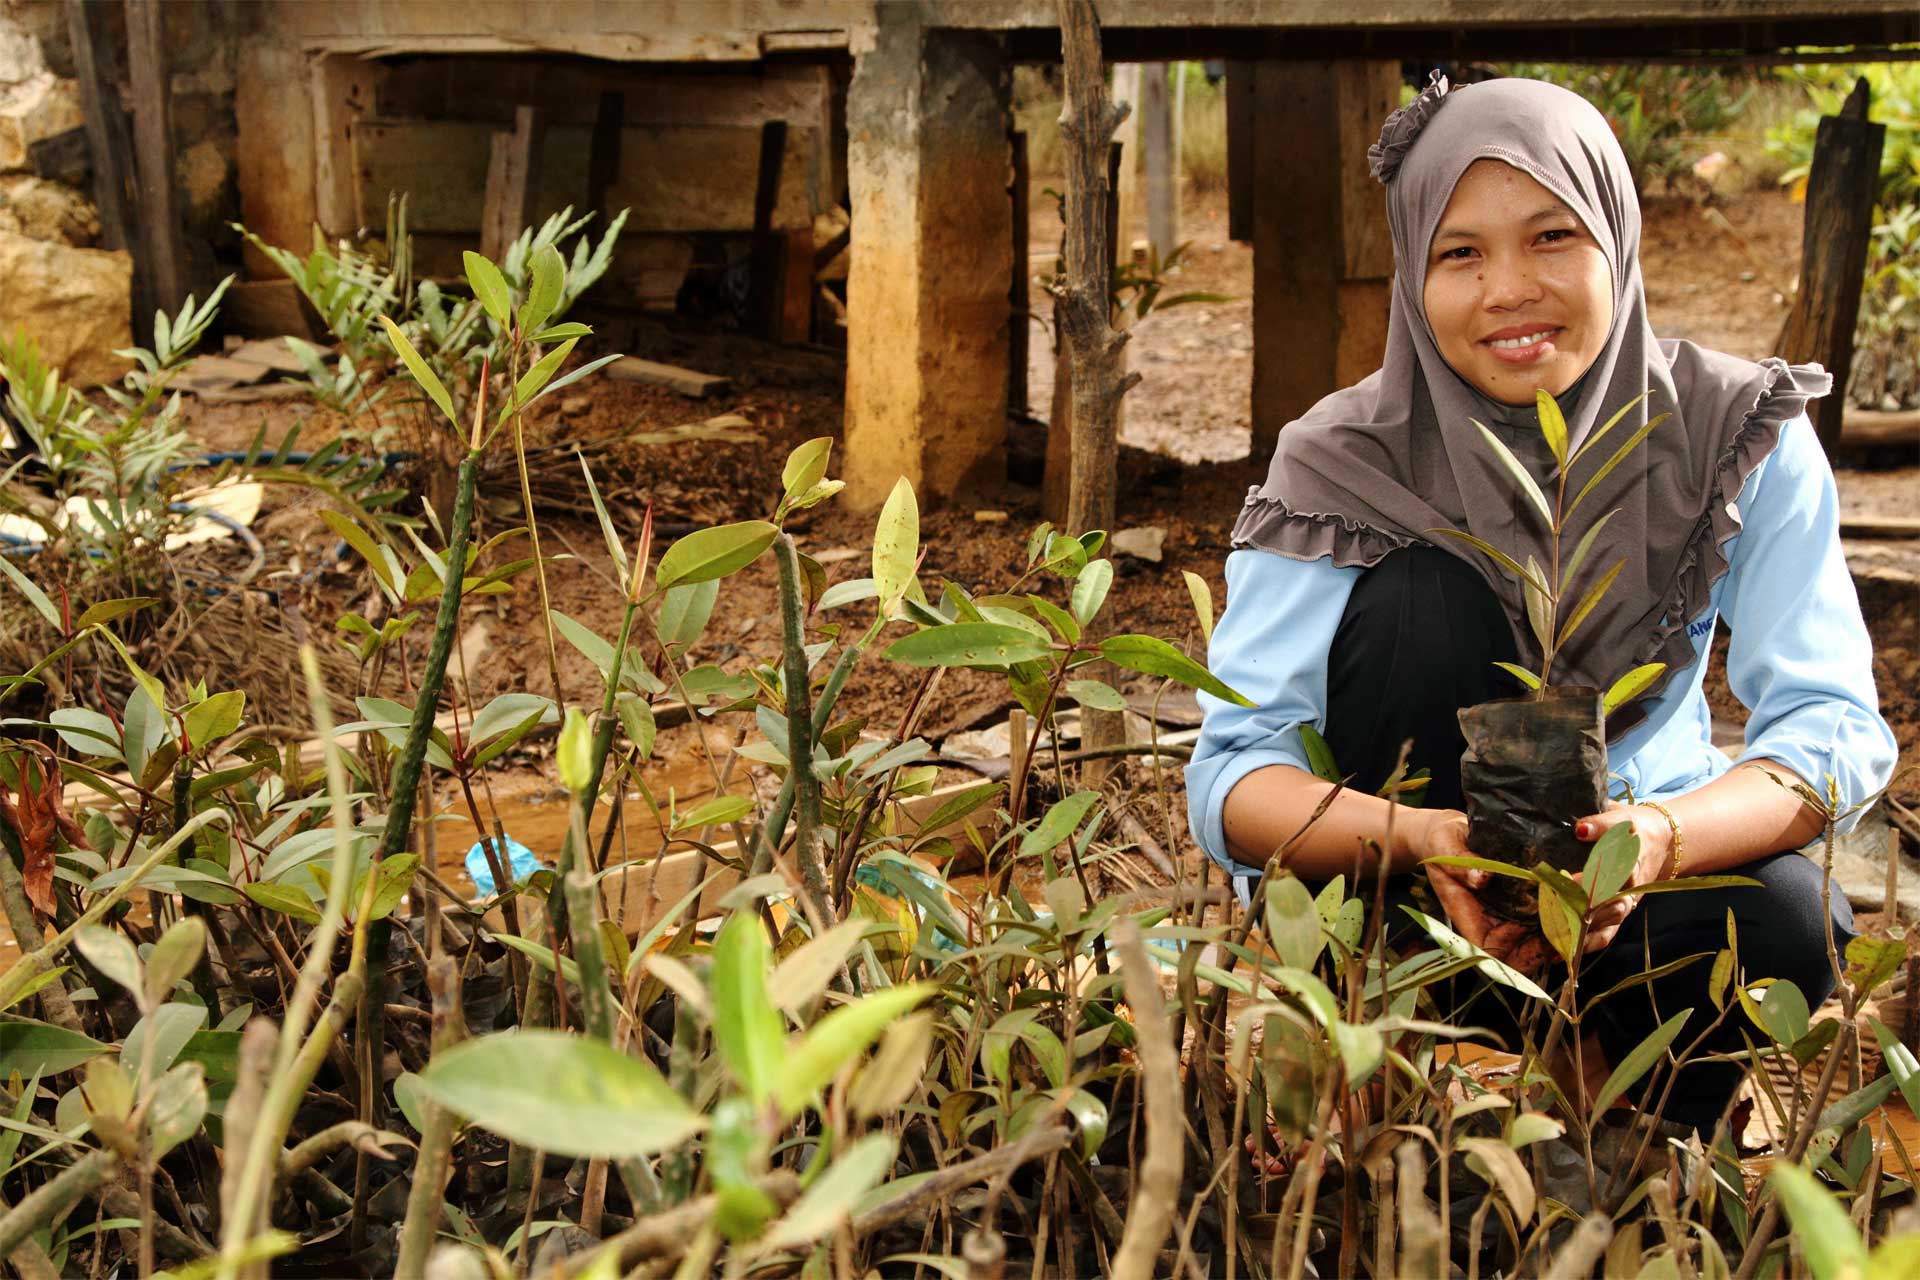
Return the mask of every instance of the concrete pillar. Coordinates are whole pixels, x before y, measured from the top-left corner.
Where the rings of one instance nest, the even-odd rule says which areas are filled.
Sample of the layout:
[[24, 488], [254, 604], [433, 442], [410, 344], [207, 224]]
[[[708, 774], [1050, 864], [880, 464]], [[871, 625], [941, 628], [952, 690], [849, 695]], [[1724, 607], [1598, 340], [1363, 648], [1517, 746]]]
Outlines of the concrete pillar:
[[1252, 455], [1263, 459], [1272, 449], [1281, 428], [1330, 392], [1358, 381], [1378, 367], [1384, 352], [1393, 261], [1383, 190], [1369, 175], [1366, 152], [1398, 98], [1398, 64], [1389, 62], [1278, 63], [1254, 63], [1252, 243], [1254, 247], [1254, 358], [1252, 400]]
[[844, 472], [850, 500], [866, 508], [881, 504], [901, 474], [911, 479], [924, 505], [941, 502], [970, 486], [1004, 475], [1012, 208], [1008, 199], [1010, 70], [1003, 46], [995, 36], [921, 28], [913, 5], [881, 5], [875, 45], [859, 57], [847, 96], [848, 166], [852, 213]]

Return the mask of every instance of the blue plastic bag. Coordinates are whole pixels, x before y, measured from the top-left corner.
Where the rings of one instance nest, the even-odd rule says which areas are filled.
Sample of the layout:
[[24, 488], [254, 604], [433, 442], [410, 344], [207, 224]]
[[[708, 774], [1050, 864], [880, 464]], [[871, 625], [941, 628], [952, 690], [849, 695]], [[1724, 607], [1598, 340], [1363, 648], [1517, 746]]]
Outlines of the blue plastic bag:
[[[490, 837], [473, 845], [465, 857], [464, 864], [468, 875], [476, 887], [478, 897], [492, 896], [496, 890], [486, 846], [494, 839]], [[508, 869], [514, 883], [520, 884], [545, 865], [526, 847], [510, 837], [505, 837]]]

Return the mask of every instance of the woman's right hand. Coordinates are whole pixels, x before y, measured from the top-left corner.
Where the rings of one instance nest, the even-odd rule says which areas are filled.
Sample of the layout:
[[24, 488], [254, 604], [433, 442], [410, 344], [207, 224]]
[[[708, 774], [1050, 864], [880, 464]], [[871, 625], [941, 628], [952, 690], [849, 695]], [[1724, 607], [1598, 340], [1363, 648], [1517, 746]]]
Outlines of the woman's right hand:
[[1421, 841], [1421, 861], [1430, 883], [1457, 934], [1523, 973], [1538, 970], [1554, 959], [1554, 952], [1538, 929], [1526, 923], [1507, 920], [1488, 911], [1478, 892], [1487, 882], [1487, 873], [1434, 864], [1429, 858], [1471, 856], [1466, 843], [1467, 815], [1454, 809], [1423, 812], [1428, 825]]

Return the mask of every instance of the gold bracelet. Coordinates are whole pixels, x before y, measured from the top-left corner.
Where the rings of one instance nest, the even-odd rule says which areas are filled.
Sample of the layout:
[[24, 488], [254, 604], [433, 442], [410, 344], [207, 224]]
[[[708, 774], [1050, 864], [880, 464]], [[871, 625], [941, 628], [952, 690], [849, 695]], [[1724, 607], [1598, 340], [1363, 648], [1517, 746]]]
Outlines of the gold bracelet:
[[1639, 801], [1640, 806], [1652, 809], [1665, 818], [1670, 828], [1672, 851], [1672, 859], [1669, 871], [1669, 878], [1677, 877], [1684, 861], [1684, 837], [1681, 825], [1675, 816], [1665, 805], [1655, 801]]

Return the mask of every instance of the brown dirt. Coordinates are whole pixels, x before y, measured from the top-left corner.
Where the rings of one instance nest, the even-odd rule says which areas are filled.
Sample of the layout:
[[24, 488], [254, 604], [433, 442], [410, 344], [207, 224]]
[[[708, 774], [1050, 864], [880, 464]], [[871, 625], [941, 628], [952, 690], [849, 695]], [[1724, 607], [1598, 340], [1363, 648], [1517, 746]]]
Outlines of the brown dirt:
[[[1223, 203], [1216, 197], [1197, 202], [1184, 213], [1193, 248], [1168, 290], [1225, 292], [1235, 301], [1181, 307], [1149, 316], [1137, 328], [1132, 361], [1147, 377], [1129, 397], [1121, 461], [1122, 524], [1166, 529], [1163, 562], [1119, 558], [1108, 624], [1178, 639], [1196, 630], [1181, 569], [1200, 573], [1224, 603], [1222, 572], [1232, 518], [1264, 465], [1246, 459], [1251, 361], [1251, 250], [1225, 239]], [[629, 540], [649, 496], [661, 521], [685, 525], [764, 515], [775, 503], [780, 459], [800, 440], [841, 430], [840, 361], [821, 349], [783, 349], [734, 337], [603, 317], [599, 333], [611, 348], [734, 376], [733, 395], [699, 403], [659, 390], [598, 379], [573, 413], [544, 418], [529, 443], [603, 441], [624, 431], [738, 413], [752, 422], [751, 442], [621, 446], [593, 461], [596, 477]], [[1749, 356], [1767, 351], [1785, 310], [1776, 291], [1797, 269], [1799, 209], [1772, 192], [1759, 192], [1703, 213], [1688, 202], [1658, 201], [1648, 209], [1645, 263], [1656, 327]], [[1005, 587], [1020, 575], [1027, 532], [1039, 521], [1037, 484], [1008, 481], [923, 518], [924, 580], [948, 577], [981, 593]], [[569, 555], [548, 570], [554, 607], [608, 636], [617, 628], [621, 602], [570, 455], [543, 455], [540, 506], [553, 553]], [[512, 591], [474, 609], [464, 638], [474, 699], [513, 689], [550, 690], [534, 580], [525, 574]], [[1877, 648], [1881, 697], [1909, 762], [1920, 757], [1915, 593], [1912, 586], [1885, 582], [1862, 591]], [[776, 652], [779, 628], [773, 566], [765, 559], [733, 578], [696, 657], [738, 667]], [[866, 575], [872, 520], [830, 504], [792, 522], [803, 549], [826, 563], [830, 582]], [[958, 669], [944, 676], [928, 697], [918, 730], [931, 739], [977, 724], [1012, 705], [1001, 681]], [[844, 708], [893, 729], [920, 682], [920, 673], [871, 661], [849, 688]], [[304, 508], [295, 508], [262, 521], [270, 553], [314, 564], [333, 539]], [[1912, 510], [1919, 487], [1909, 472], [1841, 474], [1843, 500], [1855, 508]], [[295, 596], [303, 615], [320, 627], [366, 598], [358, 572], [334, 570]], [[517, 486], [508, 463], [490, 476], [483, 522], [494, 532], [519, 524]], [[1051, 376], [1050, 338], [1035, 320], [1030, 402], [1036, 415], [1047, 414]], [[207, 421], [223, 444], [250, 434], [263, 415], [282, 422], [296, 410], [273, 404]], [[1035, 197], [1032, 230], [1035, 272], [1049, 271], [1058, 224], [1049, 198]], [[586, 661], [561, 641], [559, 666], [565, 690], [577, 698], [596, 678]], [[1016, 423], [1012, 455], [1031, 459], [1039, 450], [1040, 428]], [[1005, 522], [979, 520], [978, 512], [1005, 512]], [[1051, 581], [1038, 588], [1058, 600], [1063, 595]]]

